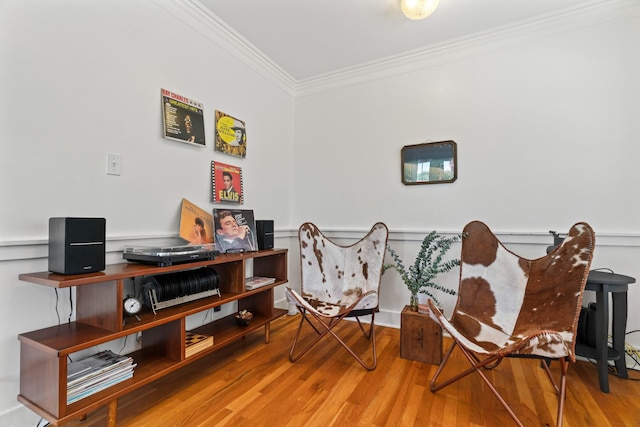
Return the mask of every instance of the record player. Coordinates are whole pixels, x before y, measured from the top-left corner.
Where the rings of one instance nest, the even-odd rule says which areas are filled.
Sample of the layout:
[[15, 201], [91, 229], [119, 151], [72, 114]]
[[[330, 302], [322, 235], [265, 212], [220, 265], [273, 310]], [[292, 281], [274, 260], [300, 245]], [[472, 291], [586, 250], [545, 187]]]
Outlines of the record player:
[[191, 245], [164, 247], [151, 247], [141, 246], [125, 247], [123, 251], [123, 257], [125, 260], [156, 265], [161, 267], [184, 263], [207, 260], [213, 260], [218, 253], [215, 249], [215, 244], [203, 244], [201, 245]]

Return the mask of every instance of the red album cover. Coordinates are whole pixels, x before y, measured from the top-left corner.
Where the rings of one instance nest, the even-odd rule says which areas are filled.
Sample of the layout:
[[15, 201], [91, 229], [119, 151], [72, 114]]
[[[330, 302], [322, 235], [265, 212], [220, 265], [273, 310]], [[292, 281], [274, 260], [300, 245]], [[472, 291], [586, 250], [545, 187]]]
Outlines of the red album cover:
[[232, 203], [243, 204], [243, 186], [242, 171], [240, 167], [230, 165], [219, 162], [212, 161], [211, 165], [212, 183], [212, 189], [211, 200], [215, 203]]

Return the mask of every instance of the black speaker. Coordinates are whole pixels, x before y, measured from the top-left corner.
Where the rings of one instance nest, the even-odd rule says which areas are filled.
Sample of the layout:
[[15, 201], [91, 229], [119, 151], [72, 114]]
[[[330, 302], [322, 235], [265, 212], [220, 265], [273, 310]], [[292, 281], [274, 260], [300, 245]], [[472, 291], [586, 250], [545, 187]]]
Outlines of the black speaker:
[[576, 340], [578, 344], [583, 344], [593, 348], [596, 348], [596, 320], [597, 304], [592, 302], [586, 307], [582, 307], [579, 317], [579, 321], [577, 331], [577, 338]]
[[256, 228], [258, 247], [260, 250], [267, 249], [272, 249], [274, 246], [274, 220], [256, 220]]
[[49, 271], [66, 275], [94, 272], [105, 270], [105, 256], [106, 222], [105, 218], [85, 218], [57, 217], [49, 219], [49, 244], [48, 263]]

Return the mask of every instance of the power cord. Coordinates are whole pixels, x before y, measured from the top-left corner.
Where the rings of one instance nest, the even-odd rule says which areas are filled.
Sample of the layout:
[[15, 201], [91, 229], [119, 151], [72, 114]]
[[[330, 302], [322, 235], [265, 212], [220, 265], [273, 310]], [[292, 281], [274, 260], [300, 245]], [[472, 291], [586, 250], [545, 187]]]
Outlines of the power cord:
[[57, 317], [58, 321], [58, 325], [60, 325], [60, 315], [58, 310], [59, 298], [58, 292], [57, 288], [54, 288], [55, 296], [56, 297], [55, 310]]
[[72, 293], [72, 289], [73, 288], [69, 287], [69, 295], [70, 309], [68, 319], [68, 323], [71, 323], [71, 320], [73, 312], [73, 302]]
[[[59, 326], [61, 322], [60, 315], [58, 308], [59, 304], [59, 298], [58, 289], [54, 288], [55, 295], [56, 299], [55, 306], [55, 310], [58, 322]], [[69, 297], [70, 309], [68, 317], [68, 323], [71, 323], [71, 320], [73, 312], [73, 299], [71, 287], [69, 287]]]
[[204, 325], [210, 322], [208, 320], [210, 317], [212, 322], [213, 318], [213, 308], [211, 308], [207, 310], [203, 319], [201, 325]]
[[[625, 342], [625, 355], [635, 362], [632, 366], [627, 369], [635, 371], [637, 372], [640, 371], [640, 351], [629, 344]], [[633, 333], [638, 333], [640, 330], [632, 330], [624, 335], [629, 335]], [[640, 379], [633, 379], [639, 381]]]
[[603, 268], [598, 268], [591, 270], [594, 271], [606, 271], [612, 274], [616, 273], [611, 268], [601, 267]]
[[124, 338], [124, 341], [122, 347], [118, 353], [118, 355], [121, 355], [123, 351], [126, 346], [128, 336], [127, 334]]
[[[620, 357], [628, 357], [632, 359], [634, 363], [632, 367], [627, 367], [627, 371], [628, 370], [636, 372], [640, 372], [640, 352], [632, 346], [625, 342], [624, 356]], [[619, 378], [620, 378], [617, 368], [613, 365], [608, 364], [608, 373]], [[597, 361], [593, 359], [588, 359], [591, 364], [597, 367]], [[612, 347], [612, 336], [608, 335], [608, 345]], [[640, 381], [640, 378], [633, 378], [629, 377], [624, 380]], [[636, 332], [640, 332], [640, 330], [636, 330], [630, 332], [624, 335]], [[626, 358], [625, 361], [626, 364]]]

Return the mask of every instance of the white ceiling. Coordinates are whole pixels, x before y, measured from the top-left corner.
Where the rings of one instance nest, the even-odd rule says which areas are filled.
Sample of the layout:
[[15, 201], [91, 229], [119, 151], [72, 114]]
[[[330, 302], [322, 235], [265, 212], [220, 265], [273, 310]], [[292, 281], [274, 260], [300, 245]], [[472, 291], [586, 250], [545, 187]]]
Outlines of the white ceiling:
[[229, 26], [231, 30], [254, 46], [295, 81], [302, 81], [357, 66], [402, 55], [416, 50], [485, 32], [549, 18], [598, 3], [603, 1], [567, 0], [442, 0], [433, 15], [421, 21], [412, 21], [404, 17], [399, 8], [399, 0], [253, 0], [195, 0]]

